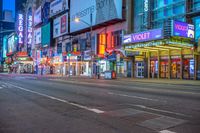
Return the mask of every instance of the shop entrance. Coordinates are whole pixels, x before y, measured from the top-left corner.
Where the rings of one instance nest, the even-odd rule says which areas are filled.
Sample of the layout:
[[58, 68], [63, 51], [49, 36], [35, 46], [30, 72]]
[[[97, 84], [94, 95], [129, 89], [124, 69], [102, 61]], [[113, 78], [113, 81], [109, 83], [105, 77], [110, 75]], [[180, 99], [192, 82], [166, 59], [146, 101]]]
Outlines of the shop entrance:
[[168, 61], [161, 61], [160, 66], [161, 64], [160, 68], [161, 66], [161, 72], [160, 77], [163, 78], [167, 78], [168, 76]]
[[70, 65], [70, 75], [76, 76], [74, 75], [76, 75], [76, 63], [72, 63], [72, 65]]
[[176, 60], [171, 60], [171, 78], [176, 79], [180, 79], [181, 73], [181, 64], [180, 59], [174, 59]]
[[137, 62], [136, 65], [136, 77], [139, 78], [144, 78], [144, 62]]
[[183, 62], [183, 78], [186, 79], [193, 79], [194, 77], [194, 60], [192, 59], [184, 59]]
[[130, 61], [128, 61], [127, 64], [127, 77], [131, 77], [132, 66], [132, 62]]
[[158, 61], [151, 61], [150, 64], [150, 77], [153, 78], [157, 78], [158, 76]]

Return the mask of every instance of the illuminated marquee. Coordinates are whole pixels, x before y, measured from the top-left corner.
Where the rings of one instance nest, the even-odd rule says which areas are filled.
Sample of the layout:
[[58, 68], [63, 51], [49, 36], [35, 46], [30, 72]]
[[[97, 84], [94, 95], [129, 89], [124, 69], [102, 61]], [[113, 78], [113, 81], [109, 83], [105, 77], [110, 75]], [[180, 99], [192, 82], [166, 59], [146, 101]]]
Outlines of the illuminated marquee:
[[18, 42], [19, 44], [23, 44], [23, 29], [24, 31], [23, 27], [23, 23], [24, 19], [23, 18], [23, 14], [19, 14], [18, 17]]
[[32, 44], [32, 15], [29, 15], [28, 18], [28, 27], [27, 34], [28, 32], [27, 38], [27, 42], [29, 45]]

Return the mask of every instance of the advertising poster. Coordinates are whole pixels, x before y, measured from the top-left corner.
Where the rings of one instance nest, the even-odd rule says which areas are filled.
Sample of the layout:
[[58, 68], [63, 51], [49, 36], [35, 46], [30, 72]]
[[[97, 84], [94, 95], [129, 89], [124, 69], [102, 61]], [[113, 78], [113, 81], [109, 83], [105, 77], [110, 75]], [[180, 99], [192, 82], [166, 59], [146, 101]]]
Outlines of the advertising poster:
[[177, 36], [189, 38], [194, 38], [194, 25], [179, 21], [173, 21], [173, 30], [172, 34], [173, 32], [172, 36]]
[[50, 5], [50, 17], [54, 16], [68, 9], [68, 0], [55, 0], [51, 2]]
[[197, 43], [200, 38], [200, 17], [198, 17], [195, 21], [195, 39]]
[[34, 13], [34, 25], [36, 26], [38, 24], [42, 22], [41, 15], [41, 5]]
[[66, 22], [67, 18], [66, 20], [66, 15], [65, 15], [61, 17], [61, 26], [60, 24], [61, 28], [60, 27], [61, 31], [61, 34], [66, 32], [67, 30], [67, 20]]
[[8, 40], [8, 44], [7, 49], [8, 53], [10, 53], [15, 52], [16, 48], [15, 47], [15, 36], [13, 35], [9, 37]]
[[65, 14], [61, 16], [55, 19], [54, 18], [53, 25], [53, 38], [55, 38], [68, 33], [68, 27], [67, 18], [68, 18], [67, 14]]
[[35, 29], [34, 32], [34, 39], [35, 43], [33, 44], [41, 44], [41, 28], [37, 28], [39, 29]]
[[41, 42], [43, 47], [45, 47], [50, 45], [50, 23], [49, 23], [46, 25], [42, 26], [42, 27], [41, 31], [42, 29], [41, 39], [42, 37]]
[[[70, 23], [70, 31], [73, 32], [86, 28], [90, 27], [92, 25], [96, 25], [115, 19], [122, 19], [122, 0], [103, 0], [105, 1], [99, 0], [72, 0], [70, 4], [71, 4], [70, 15], [70, 20], [72, 20]], [[80, 22], [76, 23], [78, 22], [72, 21], [76, 19], [74, 18], [80, 18]], [[92, 18], [92, 22], [91, 23], [91, 18]], [[92, 13], [92, 17], [91, 16]]]

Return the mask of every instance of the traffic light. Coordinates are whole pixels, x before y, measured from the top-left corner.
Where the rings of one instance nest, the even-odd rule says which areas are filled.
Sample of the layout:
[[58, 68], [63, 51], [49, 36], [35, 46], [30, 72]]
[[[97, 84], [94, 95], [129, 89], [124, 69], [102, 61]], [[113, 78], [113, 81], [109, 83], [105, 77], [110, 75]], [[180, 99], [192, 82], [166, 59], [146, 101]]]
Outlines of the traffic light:
[[18, 39], [17, 35], [16, 37], [15, 35], [14, 40], [17, 41]]
[[69, 51], [67, 55], [70, 57], [71, 55], [71, 53]]

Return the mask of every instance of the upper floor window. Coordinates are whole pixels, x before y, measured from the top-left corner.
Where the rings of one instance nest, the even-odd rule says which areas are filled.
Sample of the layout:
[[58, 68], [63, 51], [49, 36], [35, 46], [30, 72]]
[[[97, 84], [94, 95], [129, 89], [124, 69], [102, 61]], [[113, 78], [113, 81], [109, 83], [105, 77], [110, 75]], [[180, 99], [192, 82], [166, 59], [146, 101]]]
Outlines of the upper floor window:
[[118, 31], [112, 32], [111, 35], [111, 45], [113, 48], [116, 47], [121, 47], [122, 43], [122, 31], [120, 30]]

